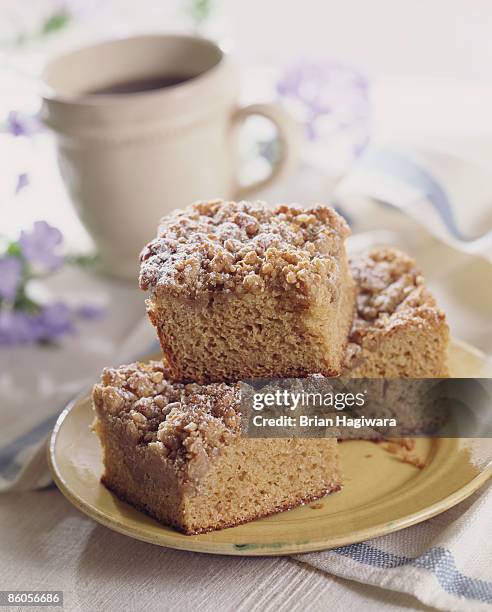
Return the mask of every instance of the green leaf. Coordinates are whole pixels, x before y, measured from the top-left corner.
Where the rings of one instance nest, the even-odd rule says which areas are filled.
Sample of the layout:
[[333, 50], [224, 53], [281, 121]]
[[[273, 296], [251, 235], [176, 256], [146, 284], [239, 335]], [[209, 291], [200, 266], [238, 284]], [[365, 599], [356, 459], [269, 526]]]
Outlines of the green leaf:
[[6, 250], [6, 255], [11, 256], [13, 256], [21, 258], [22, 256], [22, 252], [20, 246], [17, 242], [11, 242], [8, 246]]
[[95, 266], [99, 261], [99, 254], [78, 254], [74, 253], [72, 254], [67, 254], [65, 257], [65, 263], [72, 265], [78, 266], [84, 268], [91, 268]]
[[44, 35], [53, 33], [58, 31], [64, 28], [71, 20], [71, 16], [69, 12], [65, 9], [59, 9], [47, 17], [43, 23], [41, 29], [41, 33]]
[[20, 310], [34, 314], [40, 310], [40, 306], [26, 295], [25, 291], [25, 287], [21, 287], [19, 290], [15, 300], [14, 307], [15, 310]]
[[195, 24], [200, 24], [207, 20], [210, 16], [213, 10], [214, 0], [191, 0], [189, 4], [189, 12]]

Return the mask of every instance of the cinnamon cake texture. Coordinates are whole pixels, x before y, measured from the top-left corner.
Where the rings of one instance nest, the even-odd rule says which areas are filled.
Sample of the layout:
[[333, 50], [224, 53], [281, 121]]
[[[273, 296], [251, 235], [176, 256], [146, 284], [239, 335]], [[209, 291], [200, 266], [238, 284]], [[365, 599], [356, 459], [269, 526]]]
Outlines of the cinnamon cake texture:
[[151, 292], [147, 305], [148, 314], [158, 333], [165, 358], [173, 380], [200, 382], [229, 381], [257, 377], [296, 377], [318, 372], [327, 375], [338, 375], [342, 368], [354, 307], [354, 284], [348, 268], [344, 243], [350, 231], [344, 220], [331, 208], [319, 205], [308, 209], [285, 205], [269, 208], [263, 203], [217, 201], [197, 202], [183, 211], [177, 211], [162, 219], [157, 238], [145, 247], [141, 255], [140, 287]]
[[169, 373], [160, 361], [147, 364], [140, 363], [104, 370], [100, 383], [94, 387], [93, 396], [96, 418], [94, 428], [102, 444], [104, 465], [103, 483], [118, 496], [166, 525], [170, 525], [189, 535], [229, 527], [285, 510], [319, 498], [342, 487], [336, 439], [252, 439], [241, 436], [241, 422], [239, 385], [220, 383], [206, 385], [174, 383], [168, 381]]
[[357, 286], [356, 311], [349, 337], [343, 376], [374, 378], [436, 378], [448, 376], [447, 353], [449, 331], [444, 314], [427, 288], [420, 270], [412, 258], [394, 248], [377, 248], [350, 258], [350, 269]]

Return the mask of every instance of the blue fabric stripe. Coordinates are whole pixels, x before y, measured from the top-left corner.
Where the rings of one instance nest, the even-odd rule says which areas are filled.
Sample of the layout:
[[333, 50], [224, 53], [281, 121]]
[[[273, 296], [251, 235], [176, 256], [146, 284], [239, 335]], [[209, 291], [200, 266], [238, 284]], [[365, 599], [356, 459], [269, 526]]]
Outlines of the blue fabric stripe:
[[447, 549], [440, 547], [431, 548], [422, 555], [415, 558], [397, 555], [383, 551], [363, 542], [334, 549], [335, 553], [348, 557], [360, 563], [383, 569], [391, 569], [408, 565], [428, 570], [433, 573], [441, 586], [446, 592], [452, 595], [469, 599], [475, 599], [485, 603], [492, 603], [492, 582], [471, 578], [463, 574], [458, 570], [452, 553]]
[[367, 154], [362, 161], [364, 166], [384, 171], [389, 175], [393, 176], [422, 191], [428, 200], [439, 214], [450, 233], [459, 240], [466, 242], [472, 241], [480, 237], [466, 237], [457, 226], [450, 201], [446, 193], [439, 183], [425, 170], [410, 159], [394, 151], [381, 149]]

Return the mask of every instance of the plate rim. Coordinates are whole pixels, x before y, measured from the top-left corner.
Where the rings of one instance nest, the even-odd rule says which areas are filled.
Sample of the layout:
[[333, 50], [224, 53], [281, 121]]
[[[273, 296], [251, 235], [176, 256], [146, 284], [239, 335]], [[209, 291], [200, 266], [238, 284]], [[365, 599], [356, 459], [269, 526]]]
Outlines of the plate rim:
[[126, 536], [149, 543], [179, 550], [235, 556], [280, 556], [321, 551], [364, 541], [398, 531], [429, 519], [453, 507], [473, 494], [492, 477], [492, 462], [482, 468], [478, 474], [462, 487], [438, 501], [424, 508], [389, 522], [385, 521], [340, 537], [333, 536], [302, 542], [295, 541], [268, 543], [264, 545], [256, 544], [239, 544], [223, 542], [218, 543], [208, 540], [198, 540], [196, 536], [186, 536], [177, 532], [175, 538], [167, 531], [163, 531], [162, 535], [148, 534], [145, 529], [139, 529], [116, 519], [87, 503], [79, 496], [73, 492], [61, 473], [55, 455], [58, 436], [63, 424], [74, 408], [88, 397], [87, 389], [70, 401], [59, 416], [51, 433], [47, 450], [49, 467], [55, 484], [67, 500], [79, 510], [100, 524]]

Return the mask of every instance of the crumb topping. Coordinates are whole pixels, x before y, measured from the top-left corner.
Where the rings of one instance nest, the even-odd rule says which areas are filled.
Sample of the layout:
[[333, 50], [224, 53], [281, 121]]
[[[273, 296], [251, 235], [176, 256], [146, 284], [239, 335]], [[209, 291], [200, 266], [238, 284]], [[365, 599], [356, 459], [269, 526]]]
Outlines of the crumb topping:
[[412, 465], [420, 470], [426, 468], [426, 462], [415, 453], [415, 439], [411, 438], [403, 438], [399, 439], [390, 438], [376, 442], [381, 445], [385, 451], [396, 456], [399, 461]]
[[350, 231], [345, 221], [332, 208], [319, 205], [307, 209], [296, 206], [279, 205], [270, 209], [263, 203], [215, 201], [193, 203], [188, 209], [176, 211], [162, 219], [157, 238], [148, 244], [141, 253], [140, 285], [143, 290], [162, 287], [176, 295], [190, 297], [214, 291], [233, 292], [262, 292], [266, 286], [307, 294], [321, 281], [336, 277], [338, 273], [338, 256]]
[[221, 383], [206, 385], [172, 383], [167, 380], [169, 373], [160, 361], [145, 363], [136, 363], [121, 367], [104, 369], [100, 384], [94, 386], [93, 396], [96, 406], [113, 418], [118, 420], [137, 445], [148, 445], [157, 453], [174, 462], [177, 468], [183, 470], [185, 478], [196, 482], [207, 473], [210, 460], [217, 456], [223, 446], [230, 444], [233, 438], [239, 434], [241, 425], [239, 386]]
[[349, 265], [357, 288], [356, 309], [345, 360], [347, 365], [353, 364], [361, 351], [361, 345], [369, 338], [374, 339], [395, 327], [408, 324], [410, 322], [421, 322], [430, 318], [443, 318], [444, 314], [438, 309], [435, 300], [425, 286], [423, 277], [414, 260], [396, 249], [390, 248], [378, 248], [350, 258]]

